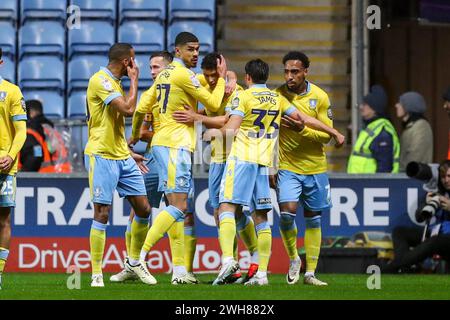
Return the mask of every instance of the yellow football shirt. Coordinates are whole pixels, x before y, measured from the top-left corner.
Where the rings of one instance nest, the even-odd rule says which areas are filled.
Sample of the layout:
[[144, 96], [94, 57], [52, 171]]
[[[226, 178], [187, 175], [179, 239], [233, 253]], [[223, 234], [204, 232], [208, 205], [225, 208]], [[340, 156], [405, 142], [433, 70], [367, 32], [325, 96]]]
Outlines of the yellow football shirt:
[[[295, 173], [308, 175], [323, 173], [327, 171], [327, 161], [324, 146], [330, 141], [331, 137], [326, 133], [305, 127], [300, 133], [283, 127], [280, 131], [279, 150], [279, 169], [291, 171]], [[316, 118], [328, 126], [333, 127], [331, 104], [328, 96], [324, 91], [314, 84], [307, 82], [307, 93], [298, 95], [288, 90], [286, 84], [275, 90], [286, 98], [290, 103], [303, 113]]]
[[272, 166], [274, 149], [279, 133], [280, 123], [282, 114], [291, 114], [295, 109], [289, 102], [276, 92], [269, 89], [264, 85], [253, 85], [252, 87], [242, 92], [234, 102], [230, 116], [241, 116], [243, 119], [239, 131], [234, 140], [230, 154], [230, 157], [234, 157], [240, 160], [259, 164], [265, 166]]
[[[167, 68], [160, 73], [149, 91], [148, 99], [147, 103], [138, 106], [137, 111], [142, 114], [150, 113], [154, 103], [158, 102], [160, 125], [159, 129], [153, 137], [152, 142], [152, 146], [162, 146], [180, 149], [185, 149], [191, 152], [195, 151], [196, 139], [195, 126], [177, 123], [171, 115], [176, 111], [185, 110], [183, 106], [191, 106], [197, 111], [197, 101], [202, 103], [206, 108], [212, 111], [219, 110], [223, 97], [225, 88], [225, 80], [219, 79], [218, 83], [212, 94], [202, 86], [196, 76], [192, 71], [185, 67], [181, 60], [176, 58]], [[133, 137], [139, 128], [135, 128], [133, 123]]]
[[[149, 110], [144, 121], [150, 123], [151, 123], [151, 130], [154, 134], [158, 131], [160, 126], [159, 111], [159, 105], [157, 102], [152, 105], [149, 105], [150, 101], [150, 89], [148, 89], [142, 94], [137, 107], [139, 109], [147, 109]], [[151, 143], [149, 143], [146, 152], [150, 152], [149, 151], [151, 147]]]
[[[0, 77], [0, 158], [8, 155], [12, 146], [15, 134], [14, 121], [27, 121], [26, 106], [23, 96], [19, 87], [5, 80]], [[0, 174], [14, 175], [17, 173], [18, 159], [17, 156], [10, 170], [6, 172], [0, 170]]]
[[125, 117], [109, 105], [112, 100], [124, 95], [124, 93], [120, 80], [114, 77], [110, 71], [106, 68], [100, 68], [102, 69], [91, 77], [87, 91], [87, 102], [88, 106], [87, 110], [88, 126], [88, 142], [85, 149], [85, 154], [90, 155], [98, 155], [106, 159], [119, 160], [123, 160], [130, 157], [130, 153], [125, 136]]

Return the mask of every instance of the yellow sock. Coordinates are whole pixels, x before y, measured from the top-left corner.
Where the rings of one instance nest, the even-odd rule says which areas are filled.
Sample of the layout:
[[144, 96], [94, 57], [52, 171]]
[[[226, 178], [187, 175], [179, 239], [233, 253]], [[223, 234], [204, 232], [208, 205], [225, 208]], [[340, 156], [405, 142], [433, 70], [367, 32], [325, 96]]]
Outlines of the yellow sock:
[[146, 237], [145, 242], [141, 250], [148, 253], [152, 247], [157, 243], [172, 226], [175, 222], [175, 221], [181, 217], [184, 217], [184, 214], [180, 210], [172, 206], [170, 206], [158, 214], [152, 226], [149, 230]]
[[0, 247], [0, 275], [2, 274], [5, 268], [6, 262], [9, 254], [9, 250], [5, 248]]
[[272, 235], [270, 226], [267, 221], [256, 226], [258, 239], [259, 266], [258, 271], [267, 272], [269, 262], [271, 253]]
[[233, 246], [233, 256], [235, 260], [235, 261], [239, 261], [238, 243], [238, 238], [236, 234], [235, 236]]
[[90, 234], [90, 248], [91, 256], [92, 274], [102, 274], [102, 262], [104, 251], [106, 240], [106, 224], [103, 224], [96, 221], [93, 221]]
[[197, 240], [197, 238], [195, 234], [195, 230], [194, 226], [190, 226], [190, 227], [185, 226], [184, 228], [185, 250], [185, 266], [187, 271], [189, 272], [193, 272], [193, 264], [195, 256]]
[[256, 251], [258, 246], [258, 242], [254, 224], [253, 220], [247, 217], [246, 218], [246, 224], [239, 232], [240, 237], [243, 241], [246, 247], [252, 255], [255, 251]]
[[135, 216], [131, 224], [130, 238], [130, 242], [129, 246], [130, 250], [129, 255], [133, 260], [139, 260], [141, 250], [147, 235], [149, 227], [148, 226], [149, 222], [149, 218], [142, 218]]
[[280, 222], [279, 227], [284, 246], [288, 255], [291, 260], [295, 260], [298, 256], [297, 245], [297, 240], [298, 232], [297, 227], [295, 223], [295, 215], [283, 211], [280, 215]]
[[2, 274], [5, 268], [6, 260], [0, 259], [0, 275]]
[[125, 237], [126, 248], [127, 256], [130, 256], [131, 254], [131, 222], [133, 221], [128, 221], [127, 230], [126, 228]]
[[236, 235], [236, 222], [233, 213], [229, 212], [223, 212], [220, 216], [219, 239], [223, 257], [234, 257], [234, 242]]
[[184, 237], [184, 221], [176, 221], [171, 227], [168, 231], [168, 234], [170, 243], [172, 258], [172, 262], [174, 266], [184, 266], [185, 262], [184, 261], [185, 250]]
[[306, 272], [314, 273], [317, 267], [320, 252], [322, 234], [321, 236], [320, 215], [312, 218], [305, 218], [306, 227], [305, 236], [306, 264]]

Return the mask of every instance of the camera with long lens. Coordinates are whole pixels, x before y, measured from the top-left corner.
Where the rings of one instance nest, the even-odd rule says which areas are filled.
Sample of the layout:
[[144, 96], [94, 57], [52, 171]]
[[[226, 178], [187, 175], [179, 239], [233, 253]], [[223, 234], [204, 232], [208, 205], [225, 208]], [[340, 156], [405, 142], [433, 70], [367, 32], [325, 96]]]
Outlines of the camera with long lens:
[[419, 180], [423, 182], [423, 189], [428, 192], [438, 192], [439, 170], [439, 164], [428, 164], [416, 162], [409, 162], [406, 168], [406, 173], [408, 177], [413, 178]]

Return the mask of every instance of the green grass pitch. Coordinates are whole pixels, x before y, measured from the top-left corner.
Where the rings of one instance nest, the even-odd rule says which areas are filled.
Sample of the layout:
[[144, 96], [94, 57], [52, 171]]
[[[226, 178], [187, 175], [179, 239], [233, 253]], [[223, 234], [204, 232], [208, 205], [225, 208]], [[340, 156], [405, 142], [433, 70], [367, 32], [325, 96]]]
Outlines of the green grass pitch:
[[361, 299], [378, 300], [405, 299], [441, 299], [450, 300], [450, 277], [446, 275], [381, 275], [381, 290], [368, 290], [367, 285], [368, 275], [321, 274], [320, 279], [329, 282], [329, 287], [316, 287], [306, 286], [300, 281], [297, 285], [290, 286], [286, 284], [284, 275], [269, 275], [270, 286], [262, 287], [245, 287], [241, 285], [211, 286], [206, 283], [214, 279], [214, 275], [200, 275], [199, 279], [204, 283], [197, 285], [174, 286], [170, 284], [170, 275], [162, 274], [155, 275], [158, 281], [157, 286], [148, 286], [136, 281], [119, 284], [115, 284], [108, 281], [110, 275], [105, 273], [105, 288], [90, 288], [90, 274], [81, 275], [81, 290], [69, 290], [66, 283], [69, 275], [63, 274], [3, 274], [3, 290], [0, 290], [0, 300], [14, 300], [18, 299], [31, 300], [45, 299], [50, 300], [124, 300], [128, 299], [137, 300], [258, 300], [320, 300], [324, 299], [355, 300]]

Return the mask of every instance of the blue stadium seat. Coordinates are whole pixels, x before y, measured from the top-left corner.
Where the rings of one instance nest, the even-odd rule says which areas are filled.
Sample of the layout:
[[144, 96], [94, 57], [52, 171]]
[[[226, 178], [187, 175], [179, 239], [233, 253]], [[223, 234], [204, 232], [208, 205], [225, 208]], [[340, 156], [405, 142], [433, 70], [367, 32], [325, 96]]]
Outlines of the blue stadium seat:
[[115, 30], [113, 26], [107, 22], [99, 21], [83, 21], [80, 29], [74, 29], [69, 31], [68, 42], [69, 58], [76, 54], [84, 54], [88, 53], [99, 54], [106, 54], [115, 42]]
[[165, 46], [165, 31], [164, 27], [157, 22], [137, 21], [127, 22], [121, 25], [119, 29], [119, 42], [130, 43], [134, 48], [136, 53], [145, 53], [164, 50]]
[[68, 88], [69, 93], [75, 90], [81, 90], [85, 91], [87, 89], [90, 77], [98, 71], [99, 71], [100, 67], [105, 67], [108, 63], [108, 59], [104, 56], [89, 55], [87, 56], [78, 56], [74, 58], [69, 62], [68, 71]]
[[86, 119], [86, 91], [78, 91], [80, 92], [76, 92], [72, 93], [68, 99], [68, 117], [72, 119]]
[[[139, 75], [139, 79], [138, 88], [142, 90], [146, 90], [151, 87], [153, 83], [153, 79], [152, 78], [150, 69], [149, 62], [150, 55], [136, 55], [135, 59], [138, 64], [139, 70], [140, 71]], [[122, 81], [122, 84], [124, 88], [127, 92], [130, 86], [130, 81], [128, 77], [124, 77]]]
[[42, 103], [45, 116], [52, 119], [63, 119], [65, 116], [64, 100], [63, 96], [62, 96], [57, 93], [53, 91], [28, 91], [24, 90], [23, 93], [25, 100], [38, 100]]
[[8, 57], [3, 57], [3, 65], [1, 66], [0, 73], [2, 77], [3, 78], [8, 81], [15, 84], [16, 82], [16, 76], [15, 65], [13, 61]]
[[177, 21], [172, 24], [169, 28], [168, 32], [167, 47], [169, 51], [174, 51], [174, 44], [176, 36], [181, 32], [190, 32], [194, 34], [199, 38], [200, 44], [200, 52], [205, 53], [214, 52], [214, 27], [207, 22], [197, 21]]
[[24, 58], [19, 65], [19, 69], [18, 73], [19, 79], [19, 86], [24, 90], [40, 89], [53, 90], [58, 90], [63, 91], [65, 88], [65, 74], [64, 63], [59, 58], [51, 56], [35, 56]]
[[116, 8], [117, 4], [116, 0], [71, 0], [71, 4], [80, 7], [82, 19], [98, 19], [107, 20], [111, 23], [115, 25], [115, 23], [117, 16]]
[[18, 19], [18, 4], [17, 0], [2, 0], [0, 3], [0, 20], [5, 20], [9, 22], [14, 25], [15, 25], [15, 23]]
[[121, 23], [127, 20], [143, 19], [147, 20], [157, 20], [163, 23], [166, 19], [166, 0], [150, 0], [152, 1], [144, 0], [119, 0], [120, 22]]
[[19, 56], [21, 59], [24, 55], [35, 54], [57, 55], [63, 58], [65, 54], [65, 30], [60, 23], [52, 21], [40, 21], [38, 22], [34, 21], [32, 22], [28, 22], [19, 30]]
[[67, 15], [67, 5], [66, 1], [56, 0], [21, 0], [21, 22], [23, 25], [25, 21], [29, 19], [49, 19], [56, 20], [60, 21], [64, 23], [66, 19]]
[[169, 23], [175, 20], [196, 19], [206, 20], [213, 24], [215, 17], [215, 0], [169, 0]]
[[16, 53], [16, 31], [12, 24], [8, 22], [2, 21], [0, 21], [0, 47], [1, 47], [3, 51], [3, 55], [8, 56], [12, 58], [14, 58]]

